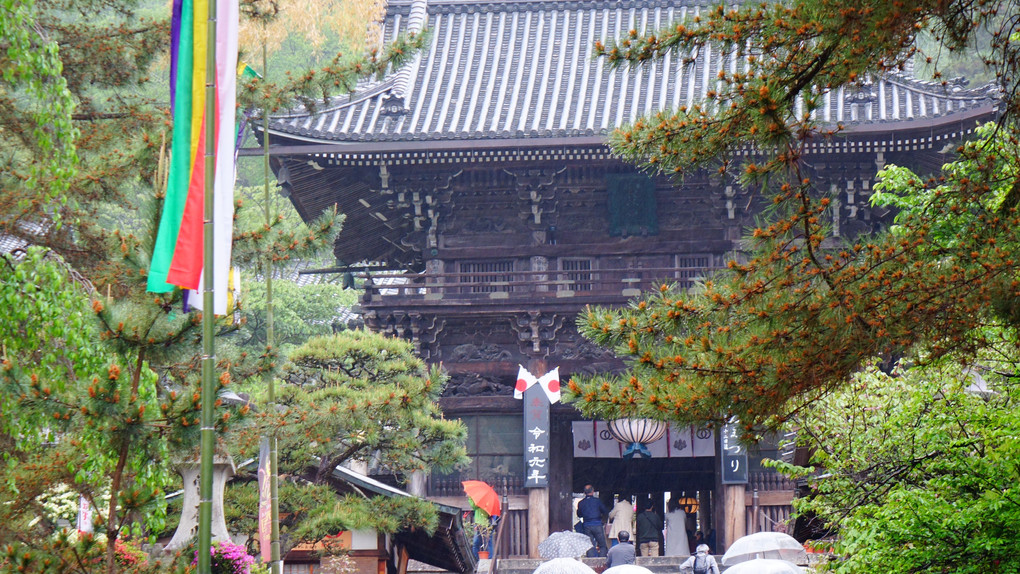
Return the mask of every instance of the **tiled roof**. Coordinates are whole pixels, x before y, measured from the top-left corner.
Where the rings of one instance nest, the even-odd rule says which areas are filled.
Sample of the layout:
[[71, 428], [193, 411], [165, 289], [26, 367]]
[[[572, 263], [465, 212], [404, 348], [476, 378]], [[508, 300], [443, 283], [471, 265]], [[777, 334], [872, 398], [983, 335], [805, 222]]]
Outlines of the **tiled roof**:
[[[684, 66], [676, 56], [637, 67], [609, 68], [604, 58], [592, 58], [594, 41], [620, 37], [631, 28], [652, 31], [674, 20], [697, 14], [708, 5], [694, 0], [517, 0], [391, 0], [384, 29], [387, 39], [402, 30], [419, 28], [427, 15], [427, 26], [432, 34], [432, 47], [387, 80], [334, 100], [332, 105], [313, 115], [300, 111], [275, 117], [271, 131], [294, 139], [321, 142], [473, 140], [600, 137], [646, 113], [693, 103], [715, 86], [719, 69], [735, 69], [743, 64], [734, 53], [723, 53], [711, 46], [699, 54], [694, 64]], [[909, 120], [945, 121], [958, 113], [993, 104], [995, 92], [988, 88], [968, 89], [957, 83], [920, 82], [902, 75], [877, 78], [867, 85], [828, 92], [816, 116], [823, 122], [862, 126]]]
[[11, 253], [19, 249], [23, 249], [28, 246], [28, 242], [20, 238], [4, 234], [0, 234], [0, 254], [6, 254]]

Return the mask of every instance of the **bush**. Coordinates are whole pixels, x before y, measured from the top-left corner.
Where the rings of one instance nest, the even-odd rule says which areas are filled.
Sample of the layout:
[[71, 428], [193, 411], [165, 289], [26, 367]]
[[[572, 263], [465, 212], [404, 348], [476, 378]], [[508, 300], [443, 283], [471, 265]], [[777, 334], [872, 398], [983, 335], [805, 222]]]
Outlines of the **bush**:
[[[211, 568], [212, 574], [252, 574], [252, 568], [255, 563], [255, 559], [247, 553], [243, 546], [237, 545], [230, 542], [219, 542], [213, 544], [210, 550], [212, 558]], [[192, 565], [198, 562], [197, 550]]]

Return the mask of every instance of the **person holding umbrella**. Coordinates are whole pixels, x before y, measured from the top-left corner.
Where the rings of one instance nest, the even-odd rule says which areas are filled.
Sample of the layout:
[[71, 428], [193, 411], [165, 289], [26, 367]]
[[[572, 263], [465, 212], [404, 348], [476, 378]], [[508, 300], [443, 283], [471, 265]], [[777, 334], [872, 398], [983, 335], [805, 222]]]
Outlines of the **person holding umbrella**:
[[605, 557], [608, 551], [608, 547], [602, 520], [610, 511], [602, 501], [594, 496], [594, 487], [589, 484], [584, 487], [585, 497], [578, 503], [577, 514], [582, 520], [584, 532], [592, 539], [593, 547], [588, 553], [588, 557]]
[[475, 532], [472, 543], [472, 549], [476, 560], [480, 558], [480, 552], [484, 549], [490, 557], [493, 551], [493, 538], [491, 534], [495, 527], [498, 516], [491, 516], [484, 510], [478, 507], [472, 502]]
[[493, 548], [493, 540], [491, 535], [501, 511], [501, 506], [499, 497], [493, 488], [485, 482], [471, 480], [461, 482], [473, 510], [475, 532], [472, 547], [475, 558], [479, 559], [479, 552], [484, 548], [491, 555]]

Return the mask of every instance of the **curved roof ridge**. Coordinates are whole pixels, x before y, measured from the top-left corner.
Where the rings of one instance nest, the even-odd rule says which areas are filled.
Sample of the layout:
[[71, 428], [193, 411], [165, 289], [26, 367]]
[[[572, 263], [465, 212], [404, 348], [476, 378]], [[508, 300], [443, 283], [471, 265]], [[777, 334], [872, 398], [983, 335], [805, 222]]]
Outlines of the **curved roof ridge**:
[[[382, 81], [368, 81], [359, 92], [357, 85], [349, 94], [334, 96], [329, 106], [320, 108], [312, 113], [303, 105], [288, 113], [277, 114], [273, 117], [284, 119], [292, 119], [335, 112], [345, 108], [355, 106], [388, 91], [403, 99], [411, 77], [416, 74], [421, 58], [422, 51], [419, 49], [412, 62], [401, 67], [390, 77]], [[424, 28], [427, 17], [428, 0], [412, 0], [411, 6], [406, 29], [408, 33], [420, 33]]]
[[[404, 66], [395, 73], [393, 83], [393, 94], [398, 97], [404, 99], [404, 108], [406, 109], [408, 95], [407, 90], [411, 77], [416, 75], [422, 59], [422, 50], [418, 50], [410, 64]], [[427, 21], [428, 0], [414, 0], [411, 5], [406, 32], [417, 34], [423, 30]]]
[[364, 102], [390, 90], [394, 81], [393, 77], [380, 82], [373, 82], [360, 92], [356, 90], [344, 95], [332, 96], [329, 107], [318, 107], [313, 113], [302, 105], [287, 113], [275, 114], [271, 117], [282, 119], [305, 118], [335, 112]]
[[[943, 82], [934, 80], [930, 81], [908, 76], [902, 73], [892, 72], [877, 76], [886, 81], [923, 94], [951, 99], [971, 99], [982, 96], [989, 97], [994, 92], [999, 90], [993, 81], [974, 88], [965, 88], [960, 84], [951, 80]], [[960, 88], [954, 91], [954, 86]]]

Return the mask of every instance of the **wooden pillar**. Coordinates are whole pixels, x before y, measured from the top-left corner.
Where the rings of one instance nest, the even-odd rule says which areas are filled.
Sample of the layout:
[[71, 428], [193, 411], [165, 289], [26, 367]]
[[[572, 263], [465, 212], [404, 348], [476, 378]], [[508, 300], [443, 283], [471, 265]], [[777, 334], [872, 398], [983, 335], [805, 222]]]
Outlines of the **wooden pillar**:
[[571, 421], [566, 417], [553, 415], [551, 425], [552, 430], [551, 439], [551, 446], [549, 504], [549, 532], [570, 530], [577, 519], [574, 513], [572, 493], [573, 473], [573, 442]]
[[721, 548], [712, 550], [721, 554], [735, 541], [746, 534], [746, 515], [745, 486], [741, 484], [722, 484], [724, 521], [722, 532], [717, 534], [717, 543], [721, 544]]
[[712, 515], [712, 506], [713, 502], [710, 495], [711, 491], [702, 489], [697, 491], [697, 495], [699, 504], [699, 508], [697, 514], [699, 528], [706, 539], [709, 533], [714, 527], [714, 523]]
[[540, 558], [538, 551], [538, 544], [549, 537], [549, 488], [534, 488], [528, 490], [528, 554], [530, 558]]

